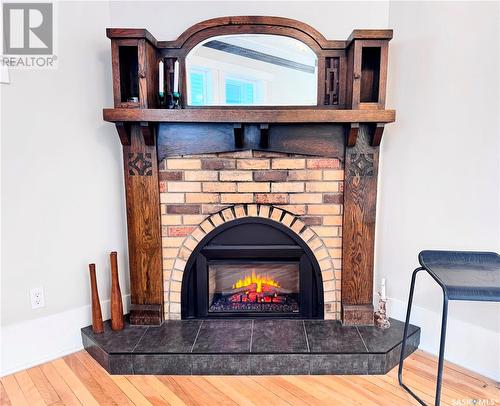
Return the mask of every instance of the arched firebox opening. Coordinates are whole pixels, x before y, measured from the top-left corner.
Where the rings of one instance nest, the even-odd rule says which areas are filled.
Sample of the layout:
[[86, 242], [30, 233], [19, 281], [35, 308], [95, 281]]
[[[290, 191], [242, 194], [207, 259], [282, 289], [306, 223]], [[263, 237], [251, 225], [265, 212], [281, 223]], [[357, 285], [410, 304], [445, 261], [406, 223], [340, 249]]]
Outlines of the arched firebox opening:
[[233, 318], [262, 317], [316, 319], [324, 319], [323, 286], [320, 268], [317, 261], [308, 245], [292, 230], [277, 222], [265, 218], [247, 217], [227, 222], [217, 227], [204, 237], [192, 253], [186, 265], [182, 283], [181, 302], [181, 315], [182, 319], [199, 318]]

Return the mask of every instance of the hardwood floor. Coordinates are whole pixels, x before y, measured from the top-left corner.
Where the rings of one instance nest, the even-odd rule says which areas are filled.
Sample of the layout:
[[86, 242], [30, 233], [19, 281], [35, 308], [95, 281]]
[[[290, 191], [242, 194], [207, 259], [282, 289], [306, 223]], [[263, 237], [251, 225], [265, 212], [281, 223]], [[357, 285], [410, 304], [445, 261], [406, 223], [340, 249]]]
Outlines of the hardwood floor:
[[[110, 376], [86, 352], [82, 351], [51, 362], [1, 378], [0, 405], [203, 405], [381, 405], [418, 405], [415, 401], [400, 388], [397, 382], [397, 367], [384, 376]], [[449, 405], [490, 405], [500, 404], [500, 384], [482, 376], [448, 363], [445, 368], [442, 403]], [[407, 383], [418, 392], [427, 403], [433, 404], [436, 358], [418, 350], [405, 363], [405, 378]], [[473, 403], [474, 398], [483, 402]]]

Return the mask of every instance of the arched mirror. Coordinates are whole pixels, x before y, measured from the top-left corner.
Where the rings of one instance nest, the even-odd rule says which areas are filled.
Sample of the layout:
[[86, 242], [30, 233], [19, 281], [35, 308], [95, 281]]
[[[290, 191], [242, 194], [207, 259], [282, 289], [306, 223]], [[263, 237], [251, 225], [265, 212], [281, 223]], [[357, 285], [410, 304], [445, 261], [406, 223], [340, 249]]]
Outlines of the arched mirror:
[[317, 105], [317, 56], [312, 49], [299, 40], [284, 36], [261, 34], [241, 34], [239, 35], [226, 35], [209, 38], [193, 48], [186, 58], [187, 92], [187, 105], [192, 106], [268, 106]]

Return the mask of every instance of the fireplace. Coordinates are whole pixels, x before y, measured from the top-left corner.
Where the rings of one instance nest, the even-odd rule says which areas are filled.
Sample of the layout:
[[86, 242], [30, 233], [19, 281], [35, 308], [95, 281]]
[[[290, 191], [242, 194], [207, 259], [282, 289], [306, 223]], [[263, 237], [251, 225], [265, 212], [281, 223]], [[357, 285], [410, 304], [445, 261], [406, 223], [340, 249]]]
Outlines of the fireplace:
[[[245, 317], [252, 315], [336, 319], [347, 325], [373, 325], [373, 271], [379, 147], [385, 126], [395, 120], [395, 111], [385, 108], [388, 49], [393, 30], [355, 30], [347, 40], [329, 40], [305, 23], [277, 17], [236, 16], [211, 19], [192, 26], [174, 41], [158, 41], [145, 29], [107, 29], [112, 46], [114, 108], [103, 110], [104, 119], [115, 124], [123, 148], [128, 230], [131, 301], [130, 316], [131, 324], [160, 324], [165, 320], [202, 317]], [[259, 264], [248, 255], [231, 258], [231, 246], [242, 244], [238, 238], [221, 247], [220, 258], [212, 258], [215, 233], [227, 224], [245, 219], [263, 218], [284, 229], [303, 253], [290, 259], [284, 251], [264, 257], [258, 238], [244, 250], [259, 252]], [[263, 50], [271, 53], [262, 59]]]
[[320, 267], [313, 253], [306, 243], [290, 229], [280, 223], [267, 219], [255, 217], [246, 217], [229, 222], [214, 229], [203, 238], [191, 255], [186, 266], [182, 283], [182, 301], [181, 306], [182, 318], [248, 318], [263, 317], [308, 319], [323, 318], [323, 287]]
[[208, 264], [208, 314], [223, 313], [221, 314], [236, 313], [246, 314], [257, 313], [284, 315], [282, 314], [298, 314], [300, 310], [299, 289], [299, 281], [300, 263], [296, 261], [290, 262], [271, 261], [267, 262], [247, 260], [239, 261], [214, 261]]
[[[174, 41], [157, 41], [147, 30], [116, 28], [106, 30], [112, 46], [114, 108], [103, 110], [104, 119], [115, 124], [123, 149], [128, 231], [131, 303], [129, 322], [123, 331], [113, 331], [106, 322], [104, 334], [94, 334], [90, 327], [82, 330], [84, 347], [112, 374], [257, 374], [382, 374], [392, 369], [399, 359], [403, 323], [394, 320], [386, 331], [373, 326], [373, 269], [379, 148], [385, 125], [395, 120], [395, 111], [385, 109], [388, 51], [392, 30], [354, 30], [347, 40], [328, 40], [307, 24], [286, 18], [258, 16], [235, 16], [211, 19], [192, 26]], [[411, 326], [409, 353], [418, 347], [419, 329]]]

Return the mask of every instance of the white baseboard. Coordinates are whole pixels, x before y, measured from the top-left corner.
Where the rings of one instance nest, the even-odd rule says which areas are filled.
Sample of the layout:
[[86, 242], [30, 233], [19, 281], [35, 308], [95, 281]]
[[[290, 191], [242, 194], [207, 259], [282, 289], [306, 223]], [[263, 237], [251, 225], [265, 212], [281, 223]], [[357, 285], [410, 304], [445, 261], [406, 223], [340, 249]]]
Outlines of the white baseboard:
[[[5, 326], [1, 330], [1, 354], [0, 377], [70, 354], [83, 348], [80, 329], [91, 324], [91, 307], [89, 305], [45, 317]], [[110, 309], [109, 300], [100, 302], [104, 321], [110, 318]], [[124, 312], [128, 312], [130, 300], [130, 295], [123, 295]]]
[[[445, 359], [465, 368], [500, 382], [500, 333], [455, 318], [449, 313], [447, 324], [447, 328], [445, 352]], [[411, 316], [411, 323], [421, 327], [420, 349], [437, 356], [439, 349], [441, 315], [428, 309], [413, 305]], [[407, 303], [398, 299], [388, 298], [387, 311], [390, 317], [404, 321], [406, 316]]]

